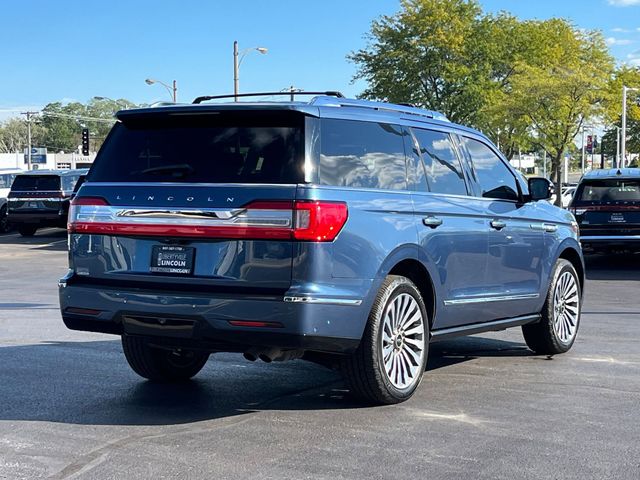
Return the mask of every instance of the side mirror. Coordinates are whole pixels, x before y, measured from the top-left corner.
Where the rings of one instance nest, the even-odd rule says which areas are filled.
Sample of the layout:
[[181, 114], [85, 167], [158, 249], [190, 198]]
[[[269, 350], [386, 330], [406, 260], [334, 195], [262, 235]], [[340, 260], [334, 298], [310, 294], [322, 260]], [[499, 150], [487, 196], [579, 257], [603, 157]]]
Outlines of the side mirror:
[[551, 198], [552, 194], [552, 183], [548, 179], [541, 177], [533, 177], [528, 179], [528, 184], [531, 201], [544, 200]]

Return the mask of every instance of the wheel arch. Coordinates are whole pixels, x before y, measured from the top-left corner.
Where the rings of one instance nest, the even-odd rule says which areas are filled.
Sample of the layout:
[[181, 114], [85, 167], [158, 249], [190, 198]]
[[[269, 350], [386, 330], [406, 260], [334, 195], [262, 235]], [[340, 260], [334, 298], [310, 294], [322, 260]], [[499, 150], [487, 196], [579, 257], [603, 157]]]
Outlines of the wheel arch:
[[414, 283], [422, 295], [428, 315], [430, 330], [433, 325], [435, 314], [436, 304], [435, 300], [436, 296], [434, 286], [430, 275], [427, 269], [419, 260], [412, 258], [405, 258], [394, 265], [388, 272], [389, 275], [398, 275], [406, 277]]
[[564, 259], [568, 261], [573, 265], [577, 272], [579, 277], [580, 285], [580, 290], [582, 293], [584, 289], [585, 277], [585, 270], [583, 260], [581, 255], [576, 249], [571, 246], [567, 246], [559, 253], [558, 258]]

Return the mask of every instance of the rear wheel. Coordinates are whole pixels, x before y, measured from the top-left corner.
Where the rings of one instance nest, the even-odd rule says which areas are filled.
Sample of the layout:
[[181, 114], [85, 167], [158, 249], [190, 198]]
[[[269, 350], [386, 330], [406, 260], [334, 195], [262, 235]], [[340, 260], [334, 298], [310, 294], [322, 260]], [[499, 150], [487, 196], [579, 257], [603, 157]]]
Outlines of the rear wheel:
[[17, 228], [21, 236], [28, 237], [33, 236], [36, 232], [38, 228], [37, 226], [31, 225], [21, 225]]
[[404, 401], [411, 397], [420, 383], [427, 361], [429, 333], [428, 318], [422, 297], [416, 286], [406, 277], [390, 275], [384, 281], [374, 302], [362, 340], [356, 352], [343, 361], [342, 369], [353, 393], [366, 400], [378, 404], [392, 404]]
[[571, 348], [576, 338], [579, 325], [581, 308], [581, 288], [578, 275], [572, 264], [564, 259], [559, 259], [556, 263], [551, 283], [544, 306], [541, 313], [540, 323], [524, 325], [522, 329], [525, 340], [530, 349], [539, 354], [557, 354], [566, 352]]
[[197, 374], [204, 367], [210, 354], [206, 353], [180, 349], [172, 350], [159, 348], [151, 346], [147, 338], [134, 336], [122, 335], [122, 342], [124, 354], [131, 368], [139, 375], [150, 380], [164, 382], [176, 382], [188, 380]]
[[9, 231], [11, 227], [9, 223], [8, 218], [7, 206], [3, 205], [0, 209], [0, 233], [5, 233]]

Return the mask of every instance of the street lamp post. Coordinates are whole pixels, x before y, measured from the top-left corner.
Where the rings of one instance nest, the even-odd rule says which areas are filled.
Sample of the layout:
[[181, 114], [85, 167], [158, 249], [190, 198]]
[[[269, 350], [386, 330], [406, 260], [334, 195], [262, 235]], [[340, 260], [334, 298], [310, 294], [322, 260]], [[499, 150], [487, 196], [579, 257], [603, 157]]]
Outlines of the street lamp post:
[[161, 81], [149, 78], [148, 78], [144, 80], [148, 85], [152, 85], [155, 83], [157, 83], [165, 87], [168, 91], [171, 96], [174, 103], [178, 102], [177, 101], [177, 84], [176, 80], [172, 80], [172, 86], [170, 86], [165, 83]]
[[238, 102], [239, 86], [239, 69], [243, 59], [249, 52], [253, 51], [257, 51], [262, 54], [266, 54], [268, 51], [268, 49], [264, 47], [253, 47], [245, 49], [242, 53], [239, 53], [238, 46], [238, 42], [234, 40], [233, 47], [233, 66], [234, 88], [234, 101]]
[[621, 139], [621, 159], [618, 166], [624, 168], [625, 164], [626, 156], [626, 115], [627, 91], [636, 91], [640, 90], [639, 88], [635, 88], [629, 87], [623, 85], [622, 106], [622, 116]]
[[619, 169], [620, 163], [620, 127], [616, 126], [615, 125], [616, 131], [616, 165]]

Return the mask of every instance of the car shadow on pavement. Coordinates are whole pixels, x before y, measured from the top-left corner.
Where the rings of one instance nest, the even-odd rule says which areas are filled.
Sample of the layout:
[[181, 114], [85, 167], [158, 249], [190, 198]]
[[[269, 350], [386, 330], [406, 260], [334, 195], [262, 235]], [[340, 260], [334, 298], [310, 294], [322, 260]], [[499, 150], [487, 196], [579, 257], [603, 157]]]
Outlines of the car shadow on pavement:
[[67, 232], [63, 229], [56, 229], [48, 228], [37, 232], [34, 236], [24, 237], [17, 232], [13, 232], [4, 235], [0, 235], [0, 246], [5, 245], [22, 245], [32, 250], [46, 250], [63, 251], [67, 250]]
[[532, 356], [536, 355], [532, 351], [528, 349], [525, 343], [519, 343], [498, 339], [490, 338], [479, 336], [469, 336], [450, 340], [437, 341], [430, 344], [429, 357], [427, 371], [434, 370], [483, 357], [511, 357]]
[[589, 280], [640, 280], [640, 254], [613, 254], [609, 255], [585, 255], [586, 277]]
[[[269, 364], [248, 362], [238, 354], [215, 354], [195, 380], [179, 384], [160, 384], [143, 380], [130, 370], [122, 353], [119, 340], [86, 342], [56, 342], [31, 345], [5, 346], [0, 348], [0, 395], [1, 401], [0, 420], [15, 421], [41, 421], [93, 425], [175, 425], [235, 416], [266, 410], [315, 410], [357, 408], [367, 407], [350, 396], [339, 373], [309, 362], [299, 361]], [[519, 356], [532, 354], [519, 343], [476, 337], [435, 343], [431, 347], [428, 371], [485, 356]]]

